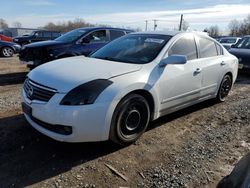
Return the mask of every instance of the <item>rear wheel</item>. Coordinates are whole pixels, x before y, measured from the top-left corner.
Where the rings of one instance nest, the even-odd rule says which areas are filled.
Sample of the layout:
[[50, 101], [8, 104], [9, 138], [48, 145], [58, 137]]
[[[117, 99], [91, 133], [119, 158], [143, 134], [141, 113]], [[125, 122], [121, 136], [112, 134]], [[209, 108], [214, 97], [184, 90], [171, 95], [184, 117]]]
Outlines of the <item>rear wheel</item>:
[[221, 102], [225, 101], [225, 100], [229, 93], [232, 87], [232, 80], [230, 76], [229, 75], [225, 75], [222, 80], [218, 93], [216, 98], [217, 100], [217, 101]]
[[1, 55], [4, 57], [12, 57], [14, 53], [14, 50], [10, 47], [3, 47], [1, 51]]
[[122, 100], [121, 101], [116, 108], [116, 109], [113, 115], [112, 120], [110, 134], [110, 139], [114, 142], [123, 145], [129, 144], [135, 142], [145, 131], [146, 130], [149, 123], [150, 115], [150, 109], [148, 103], [146, 99], [140, 95], [136, 94], [130, 94]]

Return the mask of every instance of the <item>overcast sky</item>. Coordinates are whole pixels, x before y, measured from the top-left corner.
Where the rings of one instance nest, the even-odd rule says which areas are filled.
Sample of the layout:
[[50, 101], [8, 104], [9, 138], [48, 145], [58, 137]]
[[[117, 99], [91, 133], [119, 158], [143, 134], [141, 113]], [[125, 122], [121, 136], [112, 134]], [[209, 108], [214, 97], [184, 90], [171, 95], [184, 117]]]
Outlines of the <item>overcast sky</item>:
[[122, 1], [114, 0], [5, 0], [0, 3], [0, 18], [4, 18], [11, 27], [12, 22], [19, 21], [25, 27], [35, 28], [44, 25], [49, 22], [57, 22], [71, 20], [75, 18], [82, 18], [91, 23], [96, 24], [106, 24], [118, 27], [131, 27], [145, 29], [145, 20], [149, 20], [149, 29], [153, 29], [153, 19], [161, 20], [158, 23], [158, 30], [171, 29], [177, 27], [180, 18], [180, 14], [184, 14], [184, 18], [189, 24], [191, 30], [202, 30], [206, 27], [217, 24], [222, 30], [227, 30], [227, 26], [231, 19], [243, 20], [250, 12], [250, 0], [176, 0], [126, 0]]

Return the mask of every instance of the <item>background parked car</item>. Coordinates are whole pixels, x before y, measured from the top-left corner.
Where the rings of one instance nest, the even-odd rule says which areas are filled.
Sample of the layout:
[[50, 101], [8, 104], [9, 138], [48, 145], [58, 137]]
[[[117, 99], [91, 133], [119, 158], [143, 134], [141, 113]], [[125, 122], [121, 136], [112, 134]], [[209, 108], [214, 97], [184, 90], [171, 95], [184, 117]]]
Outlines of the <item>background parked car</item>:
[[47, 41], [26, 45], [21, 51], [19, 56], [21, 63], [28, 64], [28, 68], [33, 68], [41, 64], [57, 59], [61, 58], [82, 55], [88, 56], [92, 52], [102, 47], [109, 42], [128, 33], [132, 33], [132, 30], [120, 29], [116, 28], [98, 27], [90, 27], [88, 28], [81, 28], [73, 30], [67, 33], [52, 41]]
[[239, 37], [224, 37], [226, 38], [221, 38], [219, 42], [228, 50], [230, 49], [232, 45], [236, 44], [241, 38]]
[[20, 36], [16, 37], [15, 36], [13, 40], [16, 44], [17, 43], [21, 45], [24, 45], [29, 44], [35, 42], [50, 40], [52, 40], [62, 35], [60, 34], [62, 33], [55, 31], [50, 31], [40, 30], [36, 30], [38, 31], [33, 31], [31, 34], [27, 35]]
[[232, 54], [236, 56], [239, 60], [239, 69], [243, 69], [249, 71], [250, 71], [250, 36], [246, 36], [240, 40], [237, 44], [233, 45], [229, 51]]
[[13, 39], [10, 37], [8, 37], [4, 35], [0, 34], [0, 41], [13, 42]]
[[4, 57], [12, 57], [14, 54], [19, 52], [21, 48], [21, 46], [15, 43], [11, 42], [0, 41], [0, 55]]

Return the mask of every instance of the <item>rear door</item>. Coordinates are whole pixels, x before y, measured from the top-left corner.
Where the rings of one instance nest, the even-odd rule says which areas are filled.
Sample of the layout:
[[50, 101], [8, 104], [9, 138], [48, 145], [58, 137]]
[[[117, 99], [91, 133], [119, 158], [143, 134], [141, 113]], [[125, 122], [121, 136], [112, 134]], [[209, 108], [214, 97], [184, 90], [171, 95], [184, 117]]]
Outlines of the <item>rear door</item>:
[[222, 76], [223, 70], [222, 72], [223, 66], [227, 65], [224, 61], [223, 51], [219, 45], [214, 41], [213, 40], [206, 37], [200, 36], [196, 36], [196, 38], [198, 45], [200, 62], [200, 66], [202, 70], [202, 80], [201, 97], [204, 97], [209, 96], [215, 94], [220, 83], [220, 79]]
[[186, 64], [170, 64], [163, 68], [160, 78], [161, 104], [163, 113], [170, 108], [177, 108], [192, 102], [199, 99], [200, 95], [201, 81], [202, 77], [202, 73], [200, 69], [199, 62], [195, 40], [193, 34], [186, 34], [180, 38], [175, 41], [169, 49], [166, 57], [172, 55], [185, 55], [188, 60]]

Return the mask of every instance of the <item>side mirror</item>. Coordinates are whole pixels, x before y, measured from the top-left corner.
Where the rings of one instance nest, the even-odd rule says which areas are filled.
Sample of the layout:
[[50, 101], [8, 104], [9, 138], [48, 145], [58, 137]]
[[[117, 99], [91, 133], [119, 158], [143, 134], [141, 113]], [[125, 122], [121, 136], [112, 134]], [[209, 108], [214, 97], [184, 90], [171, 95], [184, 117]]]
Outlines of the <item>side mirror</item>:
[[232, 47], [230, 48], [235, 48], [237, 46], [234, 44], [230, 46]]
[[187, 57], [184, 55], [172, 55], [166, 58], [161, 60], [160, 65], [160, 67], [164, 67], [169, 64], [185, 64], [187, 61]]

